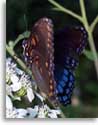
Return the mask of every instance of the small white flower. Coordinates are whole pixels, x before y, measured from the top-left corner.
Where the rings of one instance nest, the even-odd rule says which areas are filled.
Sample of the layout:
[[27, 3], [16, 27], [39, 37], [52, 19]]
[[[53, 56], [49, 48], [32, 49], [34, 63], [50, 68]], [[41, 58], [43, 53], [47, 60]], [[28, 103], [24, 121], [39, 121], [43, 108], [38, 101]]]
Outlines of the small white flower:
[[6, 109], [6, 118], [16, 118], [16, 112], [13, 110]]
[[48, 115], [49, 107], [46, 105], [42, 105], [42, 107], [39, 107], [38, 118], [46, 118]]
[[22, 118], [26, 117], [27, 113], [27, 110], [23, 109], [19, 109], [13, 108], [13, 110], [5, 110], [7, 111], [6, 114], [6, 118]]
[[44, 108], [41, 108], [39, 109], [38, 118], [46, 118], [46, 114], [47, 114]]
[[27, 108], [27, 113], [29, 118], [33, 118], [37, 116], [38, 112], [38, 108], [35, 107], [34, 109], [32, 108]]
[[11, 87], [13, 91], [14, 92], [19, 91], [17, 90], [21, 89], [22, 85], [20, 81], [19, 83], [19, 80], [18, 75], [17, 77], [14, 73], [12, 76], [11, 74], [11, 80], [13, 84], [12, 83]]
[[7, 83], [10, 79], [10, 76], [15, 73], [16, 64], [13, 63], [11, 58], [7, 58], [9, 59], [6, 59], [6, 81]]
[[50, 112], [48, 114], [49, 117], [52, 118], [58, 118], [58, 114], [59, 116], [61, 114], [60, 110], [50, 110]]
[[16, 85], [19, 80], [18, 76], [16, 74], [12, 74], [11, 76], [11, 80], [13, 84], [15, 83]]
[[59, 116], [61, 114], [60, 110], [53, 110], [52, 108], [52, 110], [46, 105], [41, 106], [43, 107], [39, 107], [38, 118], [58, 118], [58, 114]]
[[27, 75], [23, 74], [20, 79], [19, 82], [20, 82], [22, 87], [24, 87], [27, 92], [27, 97], [30, 102], [32, 102], [32, 101], [34, 98], [34, 94], [32, 88], [32, 82], [30, 81], [30, 77]]
[[14, 110], [12, 102], [9, 96], [6, 96], [6, 118], [15, 118], [16, 114], [16, 112]]
[[34, 95], [32, 89], [31, 88], [27, 88], [27, 96], [30, 102], [32, 102], [33, 98], [34, 100]]
[[[9, 90], [7, 90], [8, 92], [6, 93], [9, 93], [8, 96], [9, 94], [14, 98], [12, 99], [16, 99], [20, 100], [20, 97], [17, 96], [20, 96], [20, 94], [14, 97], [15, 96], [11, 93], [14, 92], [18, 92], [19, 90], [19, 93], [21, 89], [25, 89], [23, 91], [25, 92], [22, 94], [28, 93], [27, 94], [27, 97], [30, 102], [32, 102], [32, 101], [34, 98], [34, 94], [32, 89], [33, 81], [31, 81], [29, 76], [24, 73], [23, 71], [18, 68], [17, 68], [15, 63], [13, 63], [11, 58], [8, 58], [6, 61], [6, 80], [7, 84], [10, 80], [10, 82], [9, 86], [10, 84]], [[25, 95], [22, 95], [22, 97], [23, 96]]]
[[50, 113], [47, 115], [51, 118], [58, 118], [56, 113]]
[[39, 94], [40, 93], [35, 93], [36, 95], [41, 101], [42, 102], [46, 99]]
[[6, 94], [12, 96], [13, 96], [12, 91], [12, 87], [11, 89], [10, 85], [6, 84]]
[[14, 74], [11, 76], [11, 80], [13, 84], [11, 86], [13, 92], [15, 92], [19, 90], [23, 87], [25, 90], [26, 92], [27, 90], [27, 97], [30, 102], [32, 102], [32, 101], [34, 98], [34, 94], [32, 88], [32, 87], [31, 83], [32, 85], [31, 81], [30, 81], [28, 76], [24, 74], [22, 74], [22, 75], [19, 80], [19, 77]]
[[23, 109], [18, 109], [14, 108], [11, 100], [9, 96], [6, 96], [6, 118], [24, 118], [26, 116], [27, 112], [27, 110]]
[[17, 118], [22, 118], [26, 117], [27, 113], [27, 110], [25, 109], [23, 109], [19, 108], [21, 109], [15, 109], [17, 113], [17, 117], [16, 115]]
[[17, 73], [17, 74], [22, 75], [24, 72], [18, 68], [16, 66], [16, 69], [15, 69]]
[[21, 98], [20, 97], [14, 96], [12, 92], [13, 90], [11, 86], [11, 85], [6, 84], [6, 94], [8, 95], [15, 100], [19, 100], [20, 102]]
[[13, 105], [11, 100], [9, 96], [6, 95], [6, 109], [12, 110], [13, 109]]
[[45, 110], [49, 111], [51, 109], [48, 107], [49, 106], [45, 104], [44, 107]]

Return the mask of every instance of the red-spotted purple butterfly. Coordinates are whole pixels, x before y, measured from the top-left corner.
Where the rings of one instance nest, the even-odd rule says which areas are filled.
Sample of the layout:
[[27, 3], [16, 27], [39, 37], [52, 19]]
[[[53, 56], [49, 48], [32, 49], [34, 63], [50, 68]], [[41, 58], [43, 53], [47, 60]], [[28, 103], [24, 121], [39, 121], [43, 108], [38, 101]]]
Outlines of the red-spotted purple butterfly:
[[64, 105], [70, 104], [71, 102], [71, 98], [74, 86], [75, 79], [74, 75], [74, 71], [77, 66], [78, 66], [79, 62], [79, 56], [83, 51], [87, 43], [87, 34], [84, 28], [82, 27], [67, 27], [57, 32], [54, 37], [54, 50], [55, 48], [54, 55], [54, 59], [55, 69], [54, 71], [56, 83], [56, 93], [59, 101]]
[[29, 38], [28, 39], [23, 41], [24, 54], [25, 60], [27, 64], [31, 69], [37, 83], [41, 91], [48, 96], [50, 100], [52, 100], [55, 104], [55, 100], [57, 103], [58, 101], [64, 105], [71, 103], [71, 99], [72, 93], [74, 86], [74, 82], [75, 80], [74, 75], [74, 71], [77, 66], [79, 62], [79, 56], [82, 52], [86, 45], [87, 35], [87, 34], [84, 28], [80, 27], [64, 28], [65, 29], [58, 32], [54, 35], [53, 30], [53, 25], [51, 19], [49, 19], [45, 17], [46, 18], [41, 18], [41, 19], [37, 21], [33, 27]]

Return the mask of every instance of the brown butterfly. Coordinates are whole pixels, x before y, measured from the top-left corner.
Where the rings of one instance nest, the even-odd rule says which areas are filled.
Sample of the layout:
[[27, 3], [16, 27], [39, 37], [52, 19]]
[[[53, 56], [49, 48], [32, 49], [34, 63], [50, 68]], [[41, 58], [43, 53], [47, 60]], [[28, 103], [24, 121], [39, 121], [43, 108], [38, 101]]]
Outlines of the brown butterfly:
[[54, 92], [56, 81], [55, 83], [54, 74], [54, 50], [53, 45], [54, 47], [53, 40], [53, 25], [51, 19], [49, 19], [45, 17], [46, 18], [41, 18], [41, 19], [37, 21], [33, 27], [29, 38], [28, 39], [23, 41], [24, 55], [26, 63], [28, 64], [31, 69], [37, 84], [42, 92], [49, 97], [50, 100], [55, 100], [55, 92]]

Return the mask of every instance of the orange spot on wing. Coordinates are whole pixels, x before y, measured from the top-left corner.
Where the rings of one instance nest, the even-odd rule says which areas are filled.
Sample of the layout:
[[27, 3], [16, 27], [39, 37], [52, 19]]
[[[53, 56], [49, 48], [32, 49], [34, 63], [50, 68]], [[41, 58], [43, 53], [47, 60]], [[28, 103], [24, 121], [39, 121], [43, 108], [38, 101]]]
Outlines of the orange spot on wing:
[[37, 60], [35, 62], [37, 66], [39, 63], [39, 61]]
[[51, 91], [49, 94], [49, 97], [53, 96], [53, 93]]
[[39, 42], [38, 36], [35, 34], [35, 36], [34, 36], [36, 41]]
[[34, 37], [32, 39], [32, 43], [35, 47], [36, 45], [36, 41]]
[[47, 69], [48, 67], [48, 62], [45, 62], [45, 65]]
[[50, 84], [54, 83], [53, 82], [50, 78]]
[[51, 84], [50, 86], [50, 90], [53, 90], [53, 86]]
[[49, 76], [51, 76], [51, 72], [50, 71], [48, 72]]
[[51, 44], [47, 43], [47, 47], [50, 48], [50, 45]]

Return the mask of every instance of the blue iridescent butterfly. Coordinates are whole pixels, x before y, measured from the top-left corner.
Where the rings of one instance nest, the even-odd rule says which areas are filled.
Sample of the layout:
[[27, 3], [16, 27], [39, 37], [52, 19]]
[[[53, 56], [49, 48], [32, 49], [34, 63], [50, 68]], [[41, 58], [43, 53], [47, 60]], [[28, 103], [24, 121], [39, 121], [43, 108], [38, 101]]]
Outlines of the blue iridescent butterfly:
[[62, 30], [57, 32], [54, 37], [55, 38], [54, 41], [55, 42], [54, 45], [55, 50], [54, 53], [55, 61], [54, 59], [55, 67], [54, 73], [55, 75], [55, 79], [57, 84], [56, 85], [56, 93], [59, 100], [63, 105], [66, 105], [71, 103], [71, 98], [74, 86], [75, 79], [74, 72], [79, 63], [79, 56], [83, 51], [87, 43], [87, 34], [84, 28], [82, 27], [67, 27]]
[[28, 39], [23, 41], [23, 45], [24, 50], [23, 54], [26, 62], [30, 69], [31, 69], [35, 79], [40, 89], [44, 94], [48, 96], [49, 100], [53, 102], [54, 103], [60, 103], [66, 106], [66, 105], [71, 103], [71, 98], [74, 86], [75, 79], [74, 75], [74, 71], [77, 66], [78, 66], [79, 62], [79, 56], [83, 51], [86, 45], [87, 38], [87, 34], [84, 28], [82, 27], [73, 27], [69, 28], [69, 27], [64, 28], [64, 30], [58, 31], [58, 32], [54, 34], [53, 31], [53, 24], [51, 20], [45, 17], [46, 18], [41, 18], [41, 19], [37, 21], [33, 27], [29, 38]]

